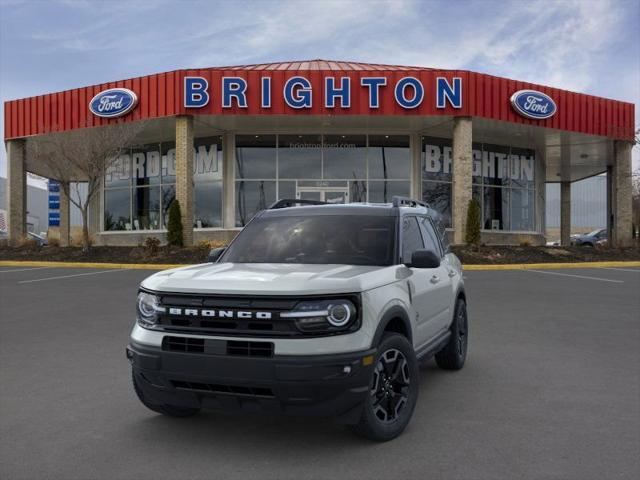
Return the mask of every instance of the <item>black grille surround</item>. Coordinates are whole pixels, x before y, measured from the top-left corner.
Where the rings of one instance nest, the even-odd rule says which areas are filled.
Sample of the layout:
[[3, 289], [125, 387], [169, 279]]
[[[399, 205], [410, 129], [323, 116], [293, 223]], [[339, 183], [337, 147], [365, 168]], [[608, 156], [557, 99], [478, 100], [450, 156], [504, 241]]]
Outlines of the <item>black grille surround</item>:
[[[175, 333], [247, 337], [279, 337], [306, 338], [331, 336], [355, 332], [361, 327], [361, 294], [348, 293], [340, 294], [304, 296], [238, 296], [191, 294], [156, 292], [142, 289], [140, 290], [160, 297], [160, 304], [167, 311], [159, 314], [157, 324], [147, 328]], [[297, 304], [304, 301], [325, 300], [331, 299], [349, 299], [356, 307], [356, 319], [344, 330], [325, 332], [302, 332], [296, 326], [293, 318], [281, 318], [280, 314], [294, 309]], [[221, 310], [234, 313], [235, 318], [223, 317], [217, 313]], [[200, 314], [201, 310], [215, 311], [215, 316], [204, 316]], [[250, 318], [237, 318], [236, 312], [250, 313]], [[182, 314], [169, 314], [171, 308], [180, 310]], [[270, 313], [270, 318], [258, 318], [266, 313]], [[188, 310], [199, 312], [196, 314], [184, 314]]]

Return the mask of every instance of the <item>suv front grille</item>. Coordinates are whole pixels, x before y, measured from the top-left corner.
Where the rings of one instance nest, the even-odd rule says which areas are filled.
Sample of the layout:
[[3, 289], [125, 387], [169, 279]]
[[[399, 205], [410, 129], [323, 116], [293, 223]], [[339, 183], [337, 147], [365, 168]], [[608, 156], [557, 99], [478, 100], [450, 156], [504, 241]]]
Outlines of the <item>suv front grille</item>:
[[[308, 299], [304, 297], [277, 296], [273, 297], [222, 296], [218, 295], [195, 295], [171, 293], [172, 294], [159, 294], [161, 306], [165, 308], [165, 312], [158, 315], [158, 320], [155, 328], [169, 332], [252, 337], [276, 337], [309, 336], [315, 334], [308, 332], [302, 332], [296, 328], [295, 323], [291, 318], [280, 318], [281, 313], [291, 311], [299, 302]], [[340, 298], [350, 298], [359, 310], [360, 299], [358, 294], [343, 294]], [[197, 348], [193, 345], [185, 345], [186, 351], [190, 348]], [[312, 299], [327, 298], [323, 296], [312, 296]]]

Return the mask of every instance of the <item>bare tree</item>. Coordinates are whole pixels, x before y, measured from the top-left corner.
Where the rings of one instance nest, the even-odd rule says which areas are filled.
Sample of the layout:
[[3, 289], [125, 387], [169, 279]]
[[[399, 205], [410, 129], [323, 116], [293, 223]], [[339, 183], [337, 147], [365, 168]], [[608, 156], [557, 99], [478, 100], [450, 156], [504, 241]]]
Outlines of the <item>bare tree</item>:
[[[64, 193], [72, 204], [80, 210], [82, 218], [82, 238], [83, 250], [87, 251], [90, 246], [88, 226], [88, 217], [89, 205], [99, 194], [101, 182], [107, 172], [117, 160], [118, 156], [134, 143], [142, 128], [141, 124], [129, 123], [82, 129], [69, 132], [48, 134], [47, 136], [30, 138], [27, 142], [27, 158], [43, 166], [48, 170], [50, 177], [60, 182]], [[78, 182], [87, 183], [86, 198], [80, 195]], [[75, 185], [75, 196], [71, 191], [71, 184]]]

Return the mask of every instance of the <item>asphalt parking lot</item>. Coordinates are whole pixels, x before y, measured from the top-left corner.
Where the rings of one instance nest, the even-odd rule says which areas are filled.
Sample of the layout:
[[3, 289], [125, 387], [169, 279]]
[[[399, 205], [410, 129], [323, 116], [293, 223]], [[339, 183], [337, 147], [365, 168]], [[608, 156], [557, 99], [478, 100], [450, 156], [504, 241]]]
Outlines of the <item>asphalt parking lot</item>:
[[145, 410], [133, 393], [124, 350], [133, 321], [136, 286], [151, 271], [0, 267], [0, 477], [4, 479], [295, 479], [384, 478], [495, 479], [571, 479], [640, 478], [640, 268], [519, 271], [466, 271], [470, 318], [470, 348], [467, 366], [458, 373], [440, 371], [432, 361], [422, 366], [420, 398], [411, 424], [402, 436], [387, 444], [374, 444], [354, 436], [346, 428], [321, 420], [226, 415], [208, 412], [189, 419], [170, 419]]

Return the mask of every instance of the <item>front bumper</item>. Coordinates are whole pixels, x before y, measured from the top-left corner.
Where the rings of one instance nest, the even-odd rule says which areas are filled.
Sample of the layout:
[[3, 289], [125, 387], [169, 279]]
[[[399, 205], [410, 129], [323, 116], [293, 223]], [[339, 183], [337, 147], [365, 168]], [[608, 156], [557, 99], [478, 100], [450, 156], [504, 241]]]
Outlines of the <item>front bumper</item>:
[[354, 353], [329, 355], [276, 355], [270, 358], [248, 357], [167, 351], [132, 341], [127, 348], [127, 357], [131, 362], [136, 380], [146, 400], [157, 405], [167, 404], [182, 407], [207, 408], [231, 411], [265, 412], [269, 414], [302, 415], [336, 417], [344, 423], [354, 423], [359, 419], [362, 405], [368, 393], [373, 366], [374, 349]]

